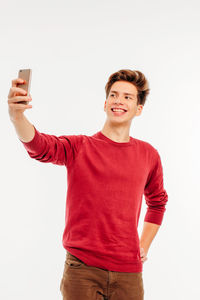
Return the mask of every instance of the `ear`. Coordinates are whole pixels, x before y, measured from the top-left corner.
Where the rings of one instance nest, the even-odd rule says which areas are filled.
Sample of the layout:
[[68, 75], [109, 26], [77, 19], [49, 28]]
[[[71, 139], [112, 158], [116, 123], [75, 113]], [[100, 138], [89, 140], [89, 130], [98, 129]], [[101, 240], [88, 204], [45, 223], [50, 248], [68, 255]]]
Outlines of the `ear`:
[[106, 109], [106, 101], [105, 99], [104, 108], [104, 112]]
[[142, 115], [141, 114], [143, 109], [143, 105], [138, 105], [137, 108], [136, 116]]

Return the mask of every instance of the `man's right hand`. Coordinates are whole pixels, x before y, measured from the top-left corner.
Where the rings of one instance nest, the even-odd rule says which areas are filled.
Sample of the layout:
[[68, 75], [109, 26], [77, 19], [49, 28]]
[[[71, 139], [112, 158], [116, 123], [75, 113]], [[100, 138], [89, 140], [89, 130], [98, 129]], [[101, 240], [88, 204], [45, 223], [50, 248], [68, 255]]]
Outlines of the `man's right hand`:
[[24, 80], [20, 78], [18, 78], [13, 80], [12, 81], [12, 86], [9, 91], [8, 98], [9, 115], [12, 122], [13, 121], [17, 120], [23, 117], [23, 112], [27, 109], [32, 108], [32, 105], [19, 103], [17, 102], [26, 101], [32, 101], [31, 94], [29, 98], [27, 95], [26, 97], [27, 93], [24, 89], [17, 87], [18, 84], [22, 84]]

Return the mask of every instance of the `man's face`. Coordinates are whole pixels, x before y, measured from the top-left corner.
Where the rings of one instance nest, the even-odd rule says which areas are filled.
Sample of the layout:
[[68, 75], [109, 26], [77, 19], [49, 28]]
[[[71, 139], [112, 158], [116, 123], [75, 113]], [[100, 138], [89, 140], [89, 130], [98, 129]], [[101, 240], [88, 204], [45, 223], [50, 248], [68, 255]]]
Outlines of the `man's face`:
[[[124, 123], [122, 122], [132, 121], [132, 120], [134, 116], [138, 116], [142, 113], [143, 105], [137, 105], [137, 89], [132, 83], [125, 81], [116, 81], [111, 87], [108, 97], [105, 102], [104, 106], [104, 110], [107, 114], [107, 118], [112, 121], [115, 122]], [[120, 108], [124, 110], [122, 111], [113, 111], [113, 108]], [[126, 112], [123, 111], [126, 110]]]

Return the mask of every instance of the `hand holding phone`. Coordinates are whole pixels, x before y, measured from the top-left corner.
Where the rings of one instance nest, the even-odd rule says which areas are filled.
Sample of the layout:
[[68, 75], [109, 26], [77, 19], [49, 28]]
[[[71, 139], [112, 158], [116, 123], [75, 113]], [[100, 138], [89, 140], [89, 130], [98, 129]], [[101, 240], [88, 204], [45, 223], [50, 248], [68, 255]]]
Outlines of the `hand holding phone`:
[[18, 75], [21, 77], [12, 80], [12, 86], [9, 91], [8, 98], [8, 103], [9, 113], [11, 121], [15, 121], [21, 119], [25, 110], [28, 109], [33, 108], [31, 107], [33, 106], [28, 103], [33, 100], [32, 99], [30, 93], [31, 69], [23, 69], [25, 70], [20, 70]]
[[[25, 82], [21, 84], [19, 82], [18, 85], [19, 87], [23, 89], [27, 92], [27, 96], [30, 96], [30, 89], [32, 74], [32, 69], [20, 69], [18, 73], [18, 78], [21, 79], [25, 80]], [[28, 102], [26, 101], [21, 101], [17, 103], [28, 104]]]

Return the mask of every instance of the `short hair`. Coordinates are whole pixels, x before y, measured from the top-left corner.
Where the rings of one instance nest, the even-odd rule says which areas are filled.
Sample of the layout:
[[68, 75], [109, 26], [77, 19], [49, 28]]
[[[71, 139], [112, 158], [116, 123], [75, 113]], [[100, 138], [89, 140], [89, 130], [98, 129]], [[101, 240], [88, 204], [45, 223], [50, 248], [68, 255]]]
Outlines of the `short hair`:
[[106, 99], [107, 99], [112, 85], [113, 85], [114, 82], [119, 81], [127, 81], [133, 84], [137, 89], [137, 105], [140, 105], [138, 104], [144, 105], [146, 101], [146, 98], [150, 91], [149, 84], [148, 80], [146, 78], [143, 73], [137, 70], [123, 69], [122, 69], [110, 75], [105, 87], [106, 95]]

